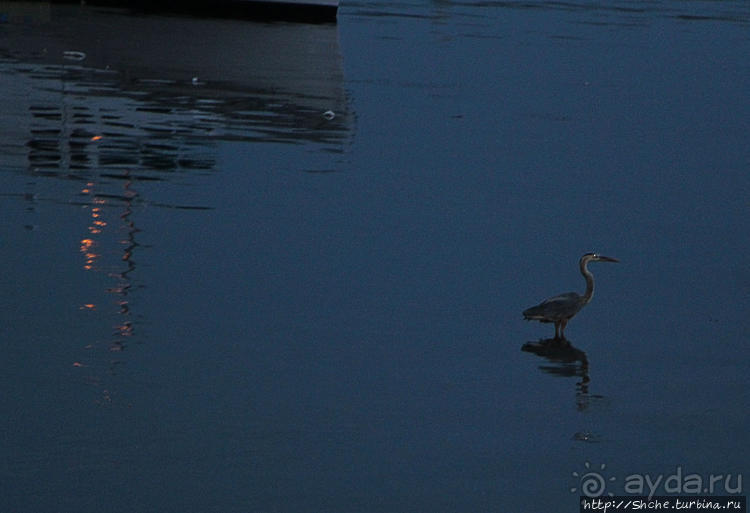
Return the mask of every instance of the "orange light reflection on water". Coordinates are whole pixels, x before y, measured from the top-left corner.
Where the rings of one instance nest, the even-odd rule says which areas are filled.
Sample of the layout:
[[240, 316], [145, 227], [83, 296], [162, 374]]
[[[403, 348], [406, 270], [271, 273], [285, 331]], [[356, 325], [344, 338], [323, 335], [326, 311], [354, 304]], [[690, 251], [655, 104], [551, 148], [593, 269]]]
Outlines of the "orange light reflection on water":
[[90, 238], [85, 238], [80, 241], [80, 252], [83, 253], [85, 259], [83, 268], [90, 271], [94, 266], [95, 262], [100, 255], [94, 252], [92, 248], [95, 246], [95, 241]]
[[[126, 264], [126, 268], [119, 271], [112, 269], [106, 274], [116, 281], [105, 291], [117, 297], [118, 312], [120, 315], [119, 322], [115, 325], [109, 341], [109, 352], [119, 352], [125, 350], [127, 340], [134, 336], [135, 327], [130, 318], [130, 305], [127, 297], [132, 286], [128, 275], [134, 271], [133, 251], [138, 245], [134, 237], [138, 231], [131, 218], [131, 202], [138, 196], [137, 192], [131, 189], [131, 182], [127, 180], [124, 184], [124, 210], [119, 217], [129, 237], [117, 241], [121, 248], [120, 260]], [[87, 182], [80, 190], [81, 194], [87, 196], [87, 206], [89, 219], [86, 228], [88, 233], [80, 241], [79, 249], [84, 258], [83, 267], [85, 271], [100, 272], [105, 270], [101, 267], [108, 264], [104, 261], [110, 254], [104, 231], [111, 228], [105, 219], [108, 213], [105, 208], [118, 207], [120, 199], [111, 200], [111, 198], [97, 196], [97, 182]], [[102, 307], [91, 302], [82, 305], [79, 309], [93, 311]], [[103, 250], [99, 251], [100, 246], [105, 246]], [[93, 347], [95, 343], [88, 346]]]

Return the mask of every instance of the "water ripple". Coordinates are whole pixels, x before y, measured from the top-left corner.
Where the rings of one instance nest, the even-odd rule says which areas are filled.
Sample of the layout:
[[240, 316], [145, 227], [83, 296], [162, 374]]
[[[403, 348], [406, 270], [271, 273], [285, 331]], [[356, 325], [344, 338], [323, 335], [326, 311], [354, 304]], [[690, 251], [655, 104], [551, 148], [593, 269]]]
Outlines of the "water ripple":
[[[217, 143], [229, 141], [316, 145], [327, 151], [341, 151], [350, 136], [351, 117], [343, 83], [343, 75], [335, 25], [272, 25], [248, 22], [123, 16], [114, 11], [83, 11], [74, 8], [54, 7], [48, 19], [33, 20], [34, 30], [30, 31], [26, 17], [11, 15], [4, 29], [8, 35], [0, 47], [0, 74], [13, 106], [0, 124], [8, 168], [22, 170], [27, 167], [39, 174], [69, 176], [72, 171], [106, 172], [131, 167], [159, 173], [215, 169]], [[196, 32], [216, 34], [209, 40], [188, 36]], [[337, 113], [334, 117], [323, 116], [328, 111]], [[274, 59], [266, 58], [273, 49]]]

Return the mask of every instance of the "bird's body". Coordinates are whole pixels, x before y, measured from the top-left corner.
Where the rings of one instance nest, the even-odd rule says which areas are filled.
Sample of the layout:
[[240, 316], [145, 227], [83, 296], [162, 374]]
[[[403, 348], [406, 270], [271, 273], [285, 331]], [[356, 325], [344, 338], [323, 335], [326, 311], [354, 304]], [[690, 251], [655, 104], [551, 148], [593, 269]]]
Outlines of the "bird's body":
[[594, 279], [592, 274], [588, 269], [588, 263], [595, 261], [618, 262], [618, 260], [593, 253], [587, 253], [581, 257], [579, 264], [581, 273], [586, 280], [586, 290], [583, 295], [573, 292], [564, 293], [547, 299], [538, 305], [524, 310], [523, 315], [526, 320], [535, 320], [545, 323], [555, 323], [555, 339], [565, 339], [564, 330], [569, 320], [573, 317], [592, 299], [594, 291]]

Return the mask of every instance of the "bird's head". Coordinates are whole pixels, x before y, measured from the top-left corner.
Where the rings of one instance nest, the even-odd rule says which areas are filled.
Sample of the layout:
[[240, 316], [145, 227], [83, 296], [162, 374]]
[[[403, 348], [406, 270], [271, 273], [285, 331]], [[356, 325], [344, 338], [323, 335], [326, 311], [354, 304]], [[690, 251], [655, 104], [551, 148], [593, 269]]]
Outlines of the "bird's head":
[[585, 265], [589, 262], [595, 262], [599, 261], [604, 262], [614, 262], [616, 263], [620, 261], [616, 258], [604, 256], [596, 253], [585, 253], [581, 258], [581, 263]]

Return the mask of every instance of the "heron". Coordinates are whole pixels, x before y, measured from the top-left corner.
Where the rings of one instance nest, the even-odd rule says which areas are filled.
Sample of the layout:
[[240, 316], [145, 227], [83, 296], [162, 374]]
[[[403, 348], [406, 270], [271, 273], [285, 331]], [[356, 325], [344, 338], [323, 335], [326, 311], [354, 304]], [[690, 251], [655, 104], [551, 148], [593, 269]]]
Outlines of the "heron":
[[568, 322], [572, 318], [587, 304], [591, 301], [594, 293], [594, 276], [588, 269], [588, 263], [593, 262], [620, 262], [615, 258], [604, 256], [594, 253], [586, 253], [581, 258], [579, 262], [580, 271], [586, 281], [586, 290], [583, 295], [573, 292], [564, 293], [547, 299], [538, 305], [529, 308], [522, 312], [525, 320], [537, 320], [544, 323], [555, 323], [555, 340], [565, 340], [564, 330]]

